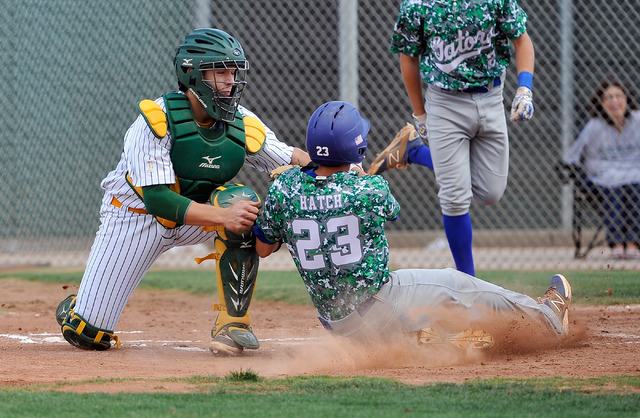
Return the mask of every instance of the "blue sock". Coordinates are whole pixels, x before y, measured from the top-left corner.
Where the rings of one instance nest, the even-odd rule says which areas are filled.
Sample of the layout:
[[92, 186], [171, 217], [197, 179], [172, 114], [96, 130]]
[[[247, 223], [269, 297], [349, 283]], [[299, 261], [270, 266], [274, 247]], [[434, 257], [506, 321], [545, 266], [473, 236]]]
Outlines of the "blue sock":
[[443, 222], [445, 232], [454, 261], [458, 270], [473, 276], [475, 276], [475, 272], [472, 249], [472, 226], [469, 213], [458, 216], [453, 216], [443, 215]]
[[433, 165], [430, 148], [423, 144], [423, 145], [410, 151], [408, 157], [408, 162], [425, 166], [433, 170]]

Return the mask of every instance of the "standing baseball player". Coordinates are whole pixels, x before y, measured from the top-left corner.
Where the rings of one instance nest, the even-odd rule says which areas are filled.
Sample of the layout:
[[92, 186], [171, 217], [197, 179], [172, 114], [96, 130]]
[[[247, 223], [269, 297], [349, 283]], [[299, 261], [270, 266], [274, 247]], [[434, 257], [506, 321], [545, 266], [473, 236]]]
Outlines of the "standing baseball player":
[[[413, 111], [414, 124], [418, 134], [413, 137], [396, 138], [374, 161], [367, 172], [376, 174], [411, 163], [432, 167], [435, 173], [445, 232], [457, 269], [471, 275], [475, 274], [472, 250], [472, 227], [469, 211], [472, 196], [479, 204], [490, 205], [500, 201], [506, 187], [509, 161], [509, 147], [503, 101], [503, 88], [506, 70], [510, 63], [510, 40], [514, 45], [519, 86], [512, 104], [510, 121], [527, 121], [533, 116], [532, 89], [534, 62], [534, 48], [526, 31], [527, 15], [515, 0], [460, 1], [406, 0], [401, 4], [391, 41], [391, 53], [400, 53], [400, 65], [403, 79]], [[422, 79], [428, 86], [423, 96]], [[429, 148], [423, 143], [428, 140]]]
[[187, 36], [176, 52], [174, 62], [179, 91], [166, 94], [155, 100], [143, 100], [138, 105], [139, 115], [125, 134], [123, 153], [117, 167], [100, 183], [105, 192], [100, 209], [100, 224], [77, 295], [71, 295], [59, 304], [56, 314], [64, 338], [74, 346], [84, 349], [106, 350], [119, 341], [113, 331], [127, 302], [147, 271], [159, 256], [173, 247], [197, 244], [215, 238], [217, 285], [220, 302], [213, 307], [219, 311], [212, 331], [211, 352], [222, 354], [240, 354], [245, 348], [256, 349], [259, 343], [250, 326], [249, 308], [255, 284], [259, 259], [255, 251], [255, 240], [251, 229], [258, 214], [260, 202], [256, 194], [248, 187], [227, 184], [244, 165], [266, 172], [286, 164], [306, 164], [310, 158], [303, 150], [285, 145], [251, 112], [238, 104], [246, 84], [245, 77], [249, 65], [242, 47], [234, 37], [218, 29], [198, 29]]
[[308, 290], [320, 320], [326, 328], [340, 335], [368, 341], [378, 338], [388, 342], [393, 332], [401, 332], [416, 338], [422, 343], [450, 343], [461, 348], [488, 348], [502, 336], [508, 335], [507, 329], [527, 329], [526, 345], [539, 336], [554, 344], [568, 334], [568, 310], [571, 299], [571, 287], [563, 275], [554, 275], [546, 294], [536, 301], [528, 296], [511, 291], [453, 269], [408, 269], [389, 272], [389, 249], [384, 230], [385, 222], [397, 218], [400, 208], [383, 177], [375, 175], [358, 176], [350, 167], [361, 162], [366, 152], [369, 124], [351, 104], [336, 101], [323, 104], [313, 114], [308, 123], [306, 143], [313, 165], [285, 170], [271, 185], [254, 230], [258, 239], [256, 249], [261, 258], [268, 256], [283, 243], [287, 246]]

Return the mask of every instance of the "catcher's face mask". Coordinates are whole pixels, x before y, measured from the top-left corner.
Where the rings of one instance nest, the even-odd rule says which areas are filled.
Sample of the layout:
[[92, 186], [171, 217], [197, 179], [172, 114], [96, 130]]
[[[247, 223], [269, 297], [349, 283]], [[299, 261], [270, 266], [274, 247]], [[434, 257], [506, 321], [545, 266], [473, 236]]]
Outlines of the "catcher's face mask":
[[[244, 89], [246, 85], [246, 73], [249, 66], [240, 43], [234, 38], [225, 32], [215, 29], [198, 29], [186, 37], [182, 44], [178, 47], [174, 61], [176, 75], [182, 91], [191, 91], [196, 97], [207, 113], [215, 119], [230, 122], [234, 121], [236, 112]], [[215, 79], [218, 69], [221, 75], [226, 74], [227, 70], [234, 73], [232, 80], [228, 80], [225, 75], [222, 82]]]
[[206, 90], [202, 91], [200, 97], [203, 100], [207, 100], [219, 109], [220, 119], [224, 121], [233, 121], [243, 92], [247, 83], [246, 79], [246, 75], [248, 68], [248, 61], [231, 61], [211, 63], [202, 63], [200, 66], [200, 76], [202, 83]]

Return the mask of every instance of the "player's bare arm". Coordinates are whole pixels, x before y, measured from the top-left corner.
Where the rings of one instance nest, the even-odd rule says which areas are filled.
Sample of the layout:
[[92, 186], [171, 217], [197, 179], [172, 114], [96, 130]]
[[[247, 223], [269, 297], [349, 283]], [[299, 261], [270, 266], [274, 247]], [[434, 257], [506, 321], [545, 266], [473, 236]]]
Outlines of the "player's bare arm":
[[412, 57], [404, 54], [400, 54], [400, 66], [405, 87], [410, 100], [414, 115], [421, 116], [425, 114], [424, 105], [424, 101], [422, 89], [422, 84], [419, 65], [421, 60], [417, 57]]
[[[525, 32], [522, 36], [512, 41], [515, 49], [516, 65], [518, 75], [523, 72], [534, 73], [535, 57], [535, 53], [533, 44], [527, 32]], [[522, 86], [518, 88], [518, 93], [521, 93]]]
[[534, 111], [532, 87], [535, 56], [533, 44], [528, 34], [525, 31], [522, 36], [512, 41], [515, 49], [517, 71], [518, 75], [518, 88], [512, 104], [510, 119], [512, 121], [525, 121], [531, 119]]
[[187, 210], [185, 218], [185, 224], [189, 225], [210, 226], [223, 226], [227, 229], [233, 231], [243, 231], [251, 227], [257, 218], [260, 203], [248, 200], [242, 200], [226, 208], [214, 206], [209, 204], [192, 203]]
[[310, 157], [309, 157], [308, 153], [299, 148], [295, 147], [294, 148], [293, 153], [291, 159], [291, 165], [295, 165], [304, 166], [308, 165], [311, 161]]
[[405, 54], [400, 54], [400, 65], [404, 83], [412, 108], [412, 114], [414, 121], [414, 125], [419, 135], [422, 140], [427, 140], [428, 136], [426, 125], [426, 113], [424, 107], [424, 98], [422, 86], [422, 80], [420, 72], [420, 58], [409, 56]]
[[256, 251], [261, 258], [263, 258], [267, 257], [273, 253], [279, 248], [280, 244], [281, 243], [275, 243], [271, 244], [265, 243], [259, 240], [256, 240]]

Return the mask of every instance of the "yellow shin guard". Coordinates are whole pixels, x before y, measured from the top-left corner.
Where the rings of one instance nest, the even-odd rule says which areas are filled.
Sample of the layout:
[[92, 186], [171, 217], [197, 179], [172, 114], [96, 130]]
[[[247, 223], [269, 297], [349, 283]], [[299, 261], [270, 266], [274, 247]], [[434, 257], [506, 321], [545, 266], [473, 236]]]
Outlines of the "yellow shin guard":
[[214, 310], [219, 310], [212, 333], [212, 338], [224, 330], [233, 341], [245, 348], [252, 349], [259, 349], [259, 341], [252, 331], [250, 324], [250, 315], [248, 311], [255, 287], [259, 257], [255, 251], [253, 243], [255, 238], [251, 236], [248, 242], [236, 239], [238, 234], [229, 234], [221, 230], [215, 240], [215, 249], [219, 257], [216, 264], [217, 286], [219, 298], [219, 303], [214, 305]]

